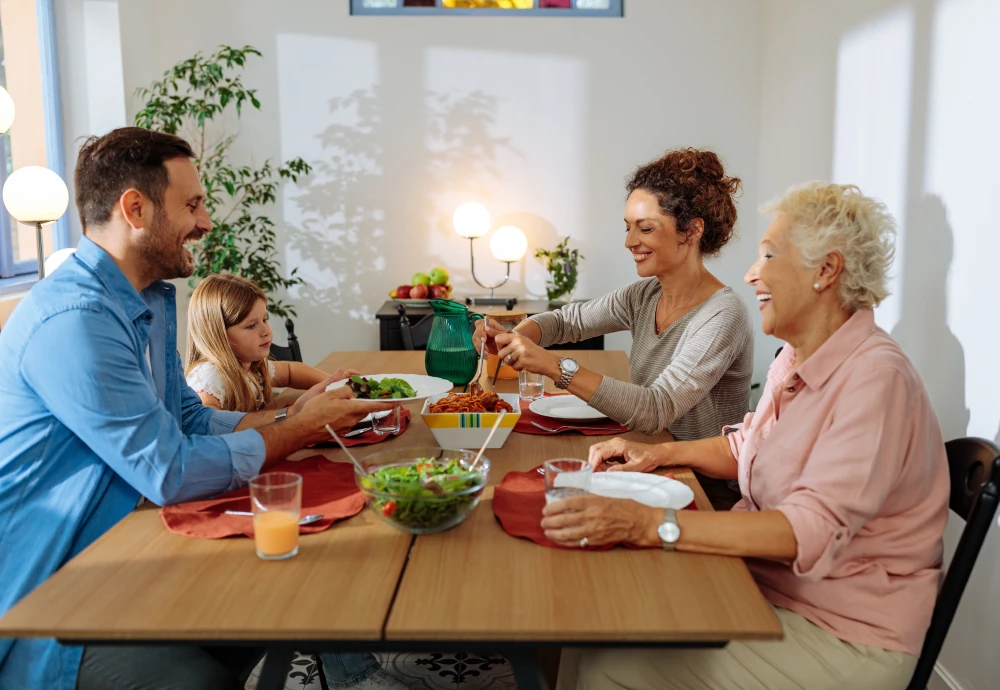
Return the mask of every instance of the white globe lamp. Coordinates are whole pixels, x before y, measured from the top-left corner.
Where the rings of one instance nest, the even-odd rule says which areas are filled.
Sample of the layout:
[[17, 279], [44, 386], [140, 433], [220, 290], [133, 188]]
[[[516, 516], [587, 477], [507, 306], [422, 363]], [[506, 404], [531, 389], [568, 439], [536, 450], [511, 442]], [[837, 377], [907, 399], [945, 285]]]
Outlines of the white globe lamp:
[[69, 197], [67, 186], [57, 174], [46, 168], [38, 166], [26, 166], [15, 171], [7, 178], [2, 191], [3, 203], [7, 210], [18, 222], [35, 226], [39, 280], [45, 277], [44, 256], [41, 230], [43, 226], [57, 221], [68, 209]]

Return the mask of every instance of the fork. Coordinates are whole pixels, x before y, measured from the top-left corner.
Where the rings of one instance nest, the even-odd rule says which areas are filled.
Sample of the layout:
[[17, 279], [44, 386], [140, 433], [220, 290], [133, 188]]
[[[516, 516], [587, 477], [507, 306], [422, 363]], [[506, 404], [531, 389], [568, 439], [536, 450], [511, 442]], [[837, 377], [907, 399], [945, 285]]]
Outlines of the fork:
[[552, 433], [562, 432], [561, 431], [574, 429], [579, 430], [597, 430], [608, 431], [619, 430], [621, 427], [605, 427], [583, 426], [572, 426], [566, 425], [553, 428], [544, 426], [536, 422], [532, 421], [530, 423], [534, 426], [544, 431]]
[[475, 396], [480, 395], [484, 392], [480, 380], [485, 360], [485, 352], [486, 340], [484, 337], [480, 351], [480, 360], [475, 377], [469, 388], [469, 394]]

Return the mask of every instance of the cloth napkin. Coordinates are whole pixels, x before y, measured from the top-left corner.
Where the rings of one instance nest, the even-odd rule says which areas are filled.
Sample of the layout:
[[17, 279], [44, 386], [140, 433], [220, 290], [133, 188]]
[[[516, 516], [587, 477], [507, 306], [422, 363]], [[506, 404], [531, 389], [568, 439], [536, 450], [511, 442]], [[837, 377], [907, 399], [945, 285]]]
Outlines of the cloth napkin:
[[[536, 468], [528, 472], [509, 472], [495, 489], [492, 502], [494, 514], [504, 531], [514, 537], [525, 538], [541, 545], [553, 548], [571, 548], [559, 545], [546, 538], [540, 524], [545, 503], [545, 484], [543, 475]], [[620, 544], [606, 544], [608, 545], [590, 547], [586, 550], [601, 551], [608, 550]], [[697, 510], [696, 506], [693, 502], [684, 509]], [[630, 548], [639, 548], [625, 544]]]
[[[361, 423], [358, 428], [368, 428], [369, 430], [364, 433], [348, 438], [338, 433], [345, 446], [351, 447], [376, 444], [401, 435], [405, 432], [411, 417], [410, 411], [405, 409], [401, 409], [400, 420], [400, 431], [394, 434], [380, 435], [371, 430], [371, 420]], [[308, 447], [332, 447], [339, 448], [339, 445], [332, 439]]]
[[[366, 499], [355, 484], [353, 464], [347, 463], [334, 463], [318, 455], [298, 461], [285, 461], [268, 471], [292, 472], [303, 476], [302, 505], [301, 515], [320, 514], [324, 516], [322, 520], [300, 527], [300, 535], [324, 531], [339, 520], [354, 516], [362, 510]], [[213, 539], [234, 536], [253, 537], [253, 517], [226, 515], [225, 510], [251, 511], [249, 488], [245, 487], [207, 500], [189, 502], [161, 508], [160, 514], [164, 524], [169, 531], [194, 538]]]
[[[540, 415], [530, 410], [528, 405], [522, 401], [521, 408], [521, 415], [513, 430], [520, 433], [539, 435], [552, 435], [560, 433], [579, 433], [589, 436], [613, 435], [627, 432], [628, 428], [610, 419], [606, 419], [594, 421], [563, 421]], [[548, 432], [533, 425], [532, 422], [536, 422], [548, 428], [557, 428], [561, 426], [581, 427], [557, 432]], [[550, 393], [544, 397], [553, 397]]]

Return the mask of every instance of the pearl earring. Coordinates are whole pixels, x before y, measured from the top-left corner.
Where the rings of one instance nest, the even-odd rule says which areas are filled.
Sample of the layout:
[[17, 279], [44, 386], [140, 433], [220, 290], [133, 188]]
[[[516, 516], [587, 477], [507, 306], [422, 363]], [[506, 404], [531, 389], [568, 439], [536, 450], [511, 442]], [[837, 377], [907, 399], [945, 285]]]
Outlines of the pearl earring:
[[818, 283], [814, 283], [813, 287], [815, 291], [820, 291], [821, 287], [819, 283], [817, 282]]

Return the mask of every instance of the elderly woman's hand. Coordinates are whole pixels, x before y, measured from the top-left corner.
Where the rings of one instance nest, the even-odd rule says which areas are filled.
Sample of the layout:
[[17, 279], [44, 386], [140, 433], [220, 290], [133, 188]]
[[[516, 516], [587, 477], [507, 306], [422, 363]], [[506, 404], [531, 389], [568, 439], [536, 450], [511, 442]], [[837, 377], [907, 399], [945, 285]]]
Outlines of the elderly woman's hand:
[[559, 545], [582, 548], [624, 542], [640, 546], [654, 546], [659, 544], [657, 528], [664, 518], [664, 510], [649, 507], [628, 499], [615, 499], [592, 495], [584, 495], [557, 501], [545, 506], [541, 525], [547, 538]]
[[519, 371], [524, 370], [533, 373], [545, 375], [554, 380], [560, 379], [561, 373], [559, 366], [560, 356], [546, 350], [525, 336], [517, 333], [505, 333], [495, 337], [499, 356], [503, 358], [508, 365]]
[[[597, 443], [590, 447], [588, 460], [591, 466], [597, 471], [603, 468], [609, 471], [620, 471], [651, 472], [666, 464], [666, 452], [662, 445], [646, 444], [616, 438], [611, 440]], [[620, 458], [625, 462], [621, 464], [606, 465], [608, 460]]]

